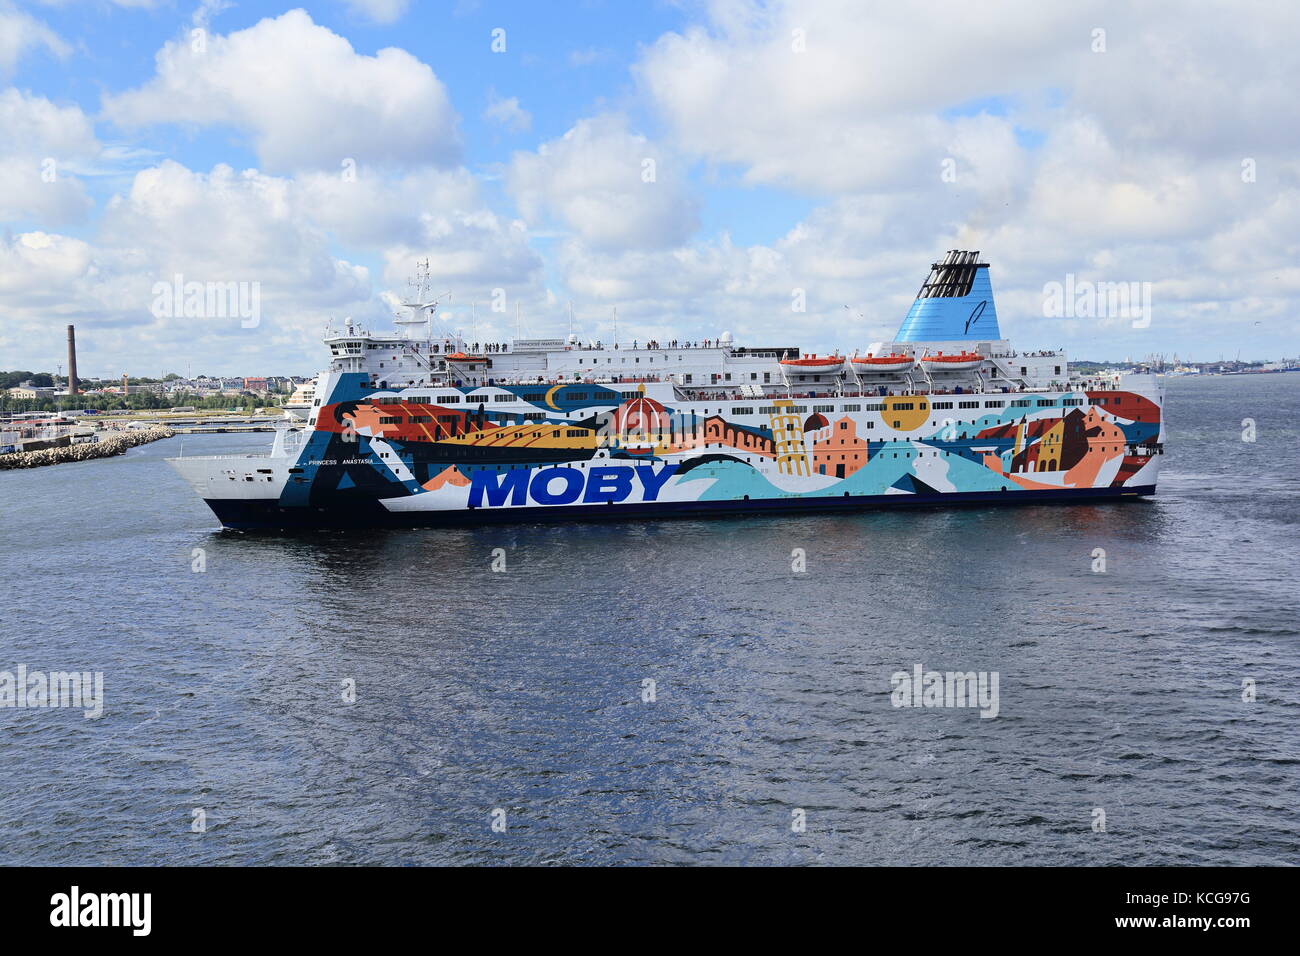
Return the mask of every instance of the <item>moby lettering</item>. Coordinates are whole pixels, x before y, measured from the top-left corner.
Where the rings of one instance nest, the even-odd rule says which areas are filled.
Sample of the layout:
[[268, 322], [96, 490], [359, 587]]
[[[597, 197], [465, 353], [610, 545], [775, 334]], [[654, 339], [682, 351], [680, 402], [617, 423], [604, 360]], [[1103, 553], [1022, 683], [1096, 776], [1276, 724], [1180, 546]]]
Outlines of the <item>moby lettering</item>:
[[657, 470], [651, 465], [623, 466], [601, 466], [585, 469], [570, 467], [551, 467], [538, 470], [516, 469], [501, 473], [480, 470], [472, 473], [468, 496], [468, 508], [538, 505], [601, 504], [614, 504], [627, 501], [654, 502], [669, 479], [679, 469], [677, 464], [666, 464]]

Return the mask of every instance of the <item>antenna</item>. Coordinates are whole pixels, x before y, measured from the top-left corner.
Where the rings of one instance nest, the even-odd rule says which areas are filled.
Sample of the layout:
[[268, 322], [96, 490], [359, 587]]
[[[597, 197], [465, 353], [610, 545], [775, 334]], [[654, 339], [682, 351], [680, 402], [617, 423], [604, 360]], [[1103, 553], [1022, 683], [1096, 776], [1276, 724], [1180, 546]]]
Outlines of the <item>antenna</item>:
[[617, 348], [618, 341], [617, 306], [613, 307], [613, 332], [614, 344]]
[[431, 281], [429, 260], [427, 258], [416, 263], [416, 275], [407, 282], [413, 291], [410, 300], [401, 303], [402, 307], [411, 309], [410, 317], [395, 316], [394, 322], [400, 326], [427, 325], [426, 338], [432, 337], [432, 321], [440, 300], [445, 299], [449, 305], [452, 299], [452, 294], [450, 290], [429, 299], [428, 291]]

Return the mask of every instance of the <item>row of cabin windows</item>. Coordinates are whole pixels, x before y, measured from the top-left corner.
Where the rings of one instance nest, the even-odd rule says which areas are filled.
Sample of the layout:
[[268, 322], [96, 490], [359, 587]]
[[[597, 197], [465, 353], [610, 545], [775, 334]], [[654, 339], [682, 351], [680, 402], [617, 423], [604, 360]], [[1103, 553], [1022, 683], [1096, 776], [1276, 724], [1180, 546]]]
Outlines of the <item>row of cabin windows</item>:
[[[440, 395], [436, 396], [415, 396], [391, 399], [391, 403], [448, 405], [462, 403], [462, 395]], [[887, 407], [882, 403], [868, 403], [864, 405], [847, 404], [842, 407], [842, 412], [871, 411], [884, 411]], [[546, 400], [546, 393], [524, 393], [518, 397], [524, 401], [535, 402]], [[1097, 397], [1095, 404], [1104, 405], [1113, 400], [1114, 405], [1122, 404], [1122, 396]], [[516, 400], [514, 395], [504, 394], [489, 399], [484, 396], [483, 401], [510, 402]], [[973, 409], [981, 407], [979, 401], [958, 401], [957, 407], [963, 409]], [[953, 409], [953, 403], [948, 401], [930, 403], [931, 409], [939, 410]], [[1062, 399], [1062, 406], [1076, 407], [1085, 404], [1084, 399]], [[813, 412], [835, 413], [834, 405], [814, 405]], [[754, 410], [741, 407], [731, 407], [731, 415], [751, 415]], [[779, 410], [774, 406], [764, 406], [757, 409], [759, 414], [769, 415], [776, 414]], [[913, 410], [916, 404], [909, 402], [899, 402], [892, 407], [896, 410]], [[1025, 399], [1011, 401], [1010, 407], [1029, 407], [1032, 401]], [[1038, 399], [1036, 405], [1043, 408], [1052, 407], [1057, 403], [1051, 399]], [[984, 408], [1002, 408], [1002, 401], [984, 401]], [[806, 413], [807, 407], [797, 405], [785, 410], [792, 413]], [[588, 399], [587, 393], [573, 393], [571, 400], [584, 400]], [[383, 399], [378, 404], [385, 404]]]
[[[769, 406], [757, 408], [731, 407], [730, 414], [734, 416], [745, 416], [757, 413], [770, 415], [775, 413], [775, 406]], [[814, 412], [834, 413], [836, 409], [831, 405], [818, 405], [813, 407]], [[857, 412], [862, 410], [862, 406], [858, 404], [846, 404], [839, 410], [843, 412]], [[790, 411], [801, 411], [803, 407], [797, 406]], [[709, 410], [705, 409], [701, 414], [707, 414]], [[868, 406], [869, 411], [872, 406]]]
[[[720, 375], [715, 372], [712, 376], [712, 383], [716, 383], [720, 380], [727, 382], [732, 382], [732, 375], [727, 373]], [[684, 384], [693, 384], [693, 374], [686, 373], [683, 380]], [[763, 384], [771, 384], [771, 373], [763, 372]], [[758, 373], [750, 373], [750, 382], [758, 382]]]
[[445, 405], [462, 403], [462, 395], [439, 395], [437, 396], [418, 396], [396, 397], [389, 399], [382, 398], [374, 400], [380, 404], [397, 404], [401, 403], [423, 405], [434, 404]]
[[[442, 395], [434, 396], [413, 396], [395, 397], [391, 399], [377, 399], [378, 403], [437, 404], [443, 405], [480, 402], [487, 403], [507, 403], [517, 401], [538, 402], [547, 400], [547, 392], [527, 392], [518, 396], [508, 393], [485, 396]], [[574, 392], [566, 396], [567, 400], [576, 402], [587, 401], [593, 397], [589, 392]], [[317, 399], [315, 404], [319, 405], [321, 400]]]

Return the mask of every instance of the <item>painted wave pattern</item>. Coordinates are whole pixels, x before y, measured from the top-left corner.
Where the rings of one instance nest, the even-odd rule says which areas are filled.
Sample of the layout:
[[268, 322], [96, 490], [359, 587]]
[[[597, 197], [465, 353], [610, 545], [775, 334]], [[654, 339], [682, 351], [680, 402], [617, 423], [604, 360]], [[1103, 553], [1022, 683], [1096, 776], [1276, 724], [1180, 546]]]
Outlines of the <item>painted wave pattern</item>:
[[379, 500], [391, 511], [407, 511], [759, 499], [1101, 489], [1155, 484], [1145, 471], [1160, 435], [1161, 406], [1144, 396], [1128, 391], [927, 395], [824, 399], [755, 399], [707, 403], [726, 407], [707, 414], [693, 402], [675, 408], [643, 395], [627, 396], [599, 385], [492, 386], [492, 394], [508, 392], [527, 403], [529, 411], [497, 409], [468, 388], [460, 391], [464, 405], [432, 404], [432, 396], [382, 396], [345, 376], [325, 403], [280, 500], [282, 506], [342, 506], [360, 499]]

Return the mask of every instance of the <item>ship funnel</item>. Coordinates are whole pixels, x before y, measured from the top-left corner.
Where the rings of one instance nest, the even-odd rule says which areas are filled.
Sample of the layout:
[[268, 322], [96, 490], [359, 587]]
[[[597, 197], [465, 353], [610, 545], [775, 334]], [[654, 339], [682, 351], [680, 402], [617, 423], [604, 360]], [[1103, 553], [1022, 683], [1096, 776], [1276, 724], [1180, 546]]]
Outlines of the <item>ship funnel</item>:
[[948, 342], [964, 340], [997, 340], [1001, 338], [988, 270], [990, 265], [979, 261], [979, 252], [950, 250], [941, 262], [932, 263], [930, 274], [901, 325], [895, 342]]

